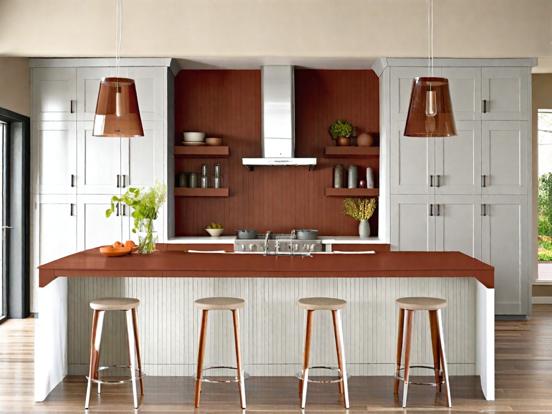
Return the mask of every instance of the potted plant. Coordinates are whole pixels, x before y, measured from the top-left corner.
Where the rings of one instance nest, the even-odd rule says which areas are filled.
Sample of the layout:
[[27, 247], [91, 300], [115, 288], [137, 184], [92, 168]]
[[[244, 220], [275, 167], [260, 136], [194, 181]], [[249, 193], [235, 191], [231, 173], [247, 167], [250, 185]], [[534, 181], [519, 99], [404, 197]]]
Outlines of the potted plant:
[[133, 233], [138, 233], [139, 242], [138, 247], [139, 254], [149, 254], [154, 251], [157, 239], [157, 235], [154, 229], [154, 220], [157, 219], [159, 209], [166, 199], [166, 187], [162, 184], [158, 183], [147, 190], [131, 187], [121, 196], [113, 196], [111, 200], [111, 205], [106, 211], [106, 217], [109, 218], [116, 209], [117, 203], [122, 203], [128, 206], [132, 211], [131, 215], [134, 220]]
[[359, 198], [355, 199], [351, 198], [346, 198], [344, 201], [344, 210], [345, 214], [359, 221], [359, 237], [363, 239], [370, 237], [370, 228], [368, 220], [372, 217], [376, 207], [376, 198]]
[[346, 146], [350, 145], [350, 138], [352, 135], [354, 130], [353, 126], [349, 121], [345, 120], [337, 120], [330, 125], [329, 132], [333, 140], [335, 140], [337, 145], [342, 146]]

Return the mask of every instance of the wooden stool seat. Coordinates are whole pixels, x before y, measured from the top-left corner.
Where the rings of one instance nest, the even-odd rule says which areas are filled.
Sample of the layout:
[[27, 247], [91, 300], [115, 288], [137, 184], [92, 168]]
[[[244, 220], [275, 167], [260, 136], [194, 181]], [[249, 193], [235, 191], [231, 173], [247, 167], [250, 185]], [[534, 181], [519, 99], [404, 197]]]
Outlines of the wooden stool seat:
[[410, 310], [420, 310], [431, 311], [441, 309], [447, 307], [447, 302], [445, 299], [428, 297], [406, 297], [395, 300], [401, 309]]
[[206, 298], [202, 298], [195, 301], [195, 306], [200, 309], [205, 310], [234, 310], [239, 309], [244, 307], [245, 302], [246, 301], [240, 298], [226, 297], [210, 297]]
[[331, 367], [309, 367], [311, 348], [311, 343], [313, 319], [313, 315], [315, 311], [331, 311], [335, 338], [339, 378], [337, 382], [339, 394], [343, 396], [343, 402], [346, 409], [350, 406], [349, 401], [348, 382], [341, 315], [341, 311], [346, 305], [346, 301], [342, 299], [323, 297], [300, 298], [297, 303], [299, 307], [306, 310], [306, 324], [302, 371], [299, 382], [299, 395], [301, 408], [305, 410], [307, 395], [307, 391], [309, 379], [309, 372], [311, 368], [318, 368], [331, 369]]
[[309, 298], [302, 298], [298, 300], [298, 305], [302, 308], [308, 310], [337, 310], [341, 309], [345, 307], [347, 302], [344, 300], [336, 298], [322, 297], [311, 297]]
[[91, 309], [98, 311], [125, 311], [137, 308], [140, 302], [137, 298], [101, 298], [100, 299], [96, 299], [90, 302]]

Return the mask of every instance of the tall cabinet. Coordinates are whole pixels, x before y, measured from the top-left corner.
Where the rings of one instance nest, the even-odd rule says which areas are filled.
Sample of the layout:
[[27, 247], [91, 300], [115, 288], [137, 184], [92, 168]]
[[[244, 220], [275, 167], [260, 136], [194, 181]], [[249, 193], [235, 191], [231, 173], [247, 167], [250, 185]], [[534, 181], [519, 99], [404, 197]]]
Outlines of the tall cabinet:
[[458, 250], [495, 266], [496, 315], [524, 315], [529, 313], [531, 283], [534, 259], [529, 236], [531, 232], [531, 115], [530, 92], [532, 59], [436, 59], [434, 74], [449, 79], [451, 97], [458, 135], [450, 138], [412, 138], [403, 136], [413, 79], [418, 76], [427, 76], [427, 61], [422, 59], [387, 59], [379, 62], [381, 105], [381, 136], [387, 141], [388, 153], [387, 179], [389, 191], [386, 195], [390, 206], [389, 229], [392, 248], [396, 250], [425, 250], [429, 251]]
[[[171, 59], [122, 59], [118, 72], [112, 59], [33, 59], [31, 63], [32, 101], [32, 184], [33, 270], [40, 264], [80, 250], [134, 237], [131, 232], [132, 224], [129, 210], [120, 206], [114, 216], [106, 220], [105, 213], [112, 196], [126, 191], [130, 186], [147, 187], [159, 181], [166, 183], [167, 138], [170, 125], [168, 112], [173, 103], [168, 102], [172, 80]], [[133, 138], [113, 138], [95, 137], [91, 134], [100, 79], [117, 75], [123, 77], [132, 77], [135, 81], [145, 137]], [[156, 228], [160, 241], [165, 239], [165, 212], [159, 218]], [[36, 286], [36, 269], [33, 275], [33, 286]]]

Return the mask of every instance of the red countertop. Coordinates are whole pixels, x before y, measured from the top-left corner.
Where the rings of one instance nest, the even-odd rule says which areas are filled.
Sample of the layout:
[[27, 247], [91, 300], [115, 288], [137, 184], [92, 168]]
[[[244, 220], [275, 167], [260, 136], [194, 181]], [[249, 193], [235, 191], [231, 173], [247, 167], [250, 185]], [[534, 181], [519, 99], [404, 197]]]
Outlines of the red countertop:
[[477, 279], [488, 288], [494, 288], [494, 267], [459, 252], [379, 252], [367, 255], [341, 254], [318, 254], [311, 257], [267, 256], [256, 254], [222, 253], [185, 253], [183, 245], [157, 244], [158, 251], [150, 255], [133, 254], [121, 257], [103, 257], [97, 248], [82, 251], [39, 266], [39, 286], [43, 287], [58, 277], [314, 277], [472, 277]]

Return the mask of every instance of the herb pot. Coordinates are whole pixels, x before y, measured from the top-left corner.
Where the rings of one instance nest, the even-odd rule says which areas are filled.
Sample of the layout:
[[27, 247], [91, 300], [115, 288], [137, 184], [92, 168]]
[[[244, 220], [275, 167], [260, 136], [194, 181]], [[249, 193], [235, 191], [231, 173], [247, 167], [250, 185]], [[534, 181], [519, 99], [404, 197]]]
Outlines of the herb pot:
[[366, 239], [370, 237], [370, 226], [368, 220], [361, 220], [359, 223], [359, 237], [362, 239]]
[[351, 141], [349, 137], [338, 137], [336, 140], [337, 145], [340, 146], [349, 146]]

